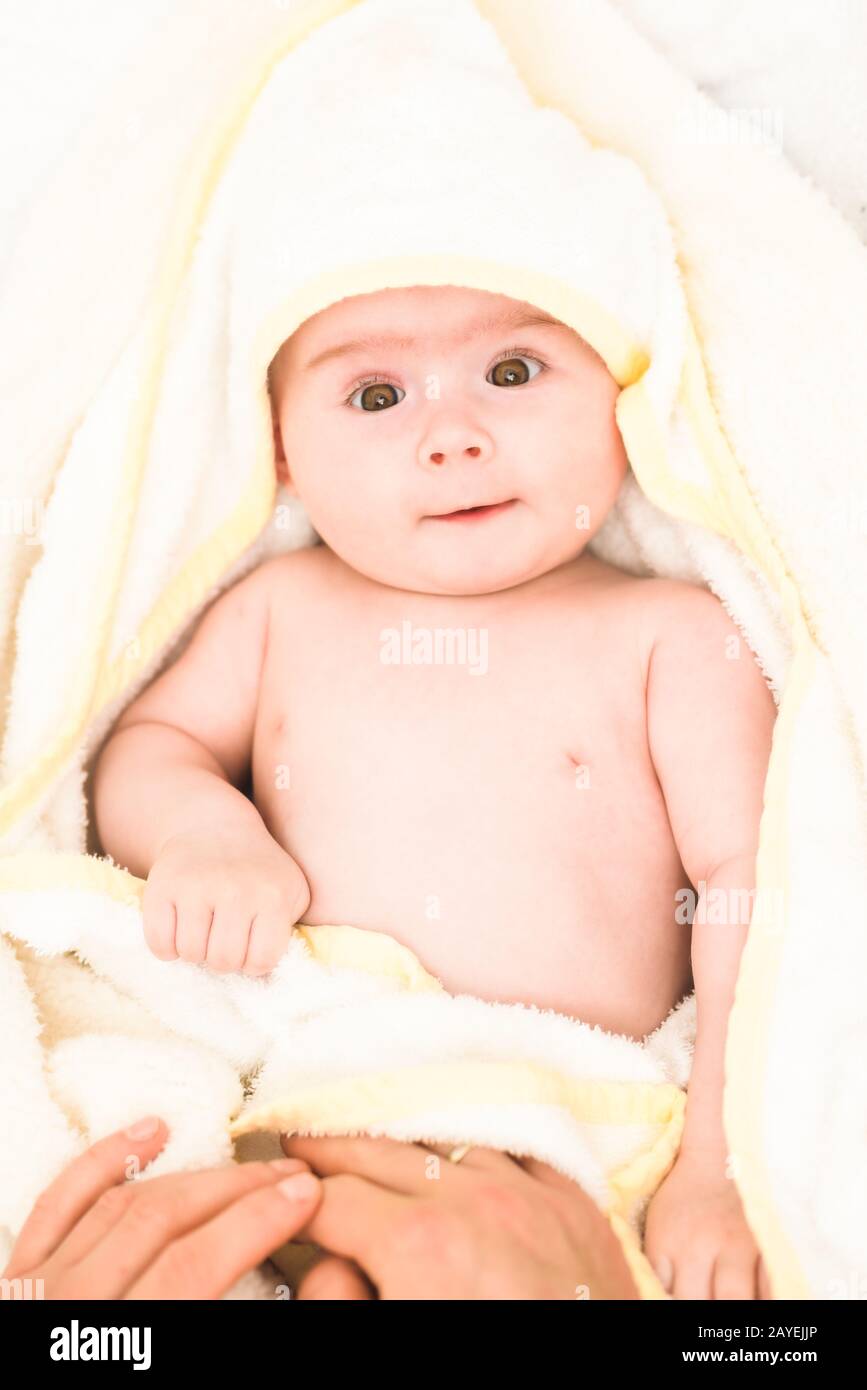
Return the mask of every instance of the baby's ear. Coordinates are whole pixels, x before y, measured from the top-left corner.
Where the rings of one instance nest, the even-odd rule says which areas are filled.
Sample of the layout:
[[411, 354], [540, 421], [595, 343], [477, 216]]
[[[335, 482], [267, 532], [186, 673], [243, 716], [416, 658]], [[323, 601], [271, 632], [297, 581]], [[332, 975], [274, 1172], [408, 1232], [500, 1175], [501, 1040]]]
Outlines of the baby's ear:
[[275, 438], [275, 469], [278, 485], [283, 486], [290, 495], [297, 496], [297, 489], [292, 479], [287, 460], [283, 452], [278, 429]]
[[294, 493], [295, 489], [291, 479], [282, 439], [282, 434], [279, 420], [273, 399], [269, 392], [271, 409], [275, 467], [276, 476], [279, 484], [287, 488], [290, 493]]

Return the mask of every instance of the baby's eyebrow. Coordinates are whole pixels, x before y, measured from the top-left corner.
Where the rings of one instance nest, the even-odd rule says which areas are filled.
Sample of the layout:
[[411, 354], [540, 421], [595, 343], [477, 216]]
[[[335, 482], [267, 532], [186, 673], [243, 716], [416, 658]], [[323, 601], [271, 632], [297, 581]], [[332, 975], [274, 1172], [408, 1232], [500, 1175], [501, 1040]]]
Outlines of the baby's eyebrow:
[[[569, 327], [559, 320], [541, 311], [514, 311], [504, 315], [488, 316], [446, 337], [442, 345], [448, 349], [468, 339], [503, 330], [516, 330], [542, 326]], [[390, 348], [411, 349], [418, 345], [419, 340], [415, 337], [396, 334], [374, 334], [361, 337], [323, 350], [306, 363], [302, 369], [309, 372], [336, 358], [360, 351], [372, 352]], [[430, 342], [430, 336], [424, 340]]]

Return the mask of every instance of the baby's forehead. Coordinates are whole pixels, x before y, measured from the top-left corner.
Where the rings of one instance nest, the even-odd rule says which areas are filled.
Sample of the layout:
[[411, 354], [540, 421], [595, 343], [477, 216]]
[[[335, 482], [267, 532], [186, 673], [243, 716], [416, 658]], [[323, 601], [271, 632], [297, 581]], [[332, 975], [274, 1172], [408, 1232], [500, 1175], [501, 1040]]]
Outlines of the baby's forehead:
[[395, 318], [403, 316], [422, 318], [434, 315], [488, 310], [492, 313], [510, 306], [517, 307], [523, 302], [503, 295], [458, 285], [419, 285], [407, 287], [390, 287], [364, 294], [342, 298], [304, 321], [296, 331], [330, 327], [337, 324], [364, 323], [384, 317]]
[[492, 329], [501, 321], [504, 328], [534, 314], [557, 321], [532, 304], [501, 294], [457, 285], [392, 287], [338, 300], [304, 320], [284, 342], [275, 356], [281, 363], [302, 353], [306, 356], [338, 338], [373, 337], [379, 334], [405, 335], [407, 341], [489, 321]]

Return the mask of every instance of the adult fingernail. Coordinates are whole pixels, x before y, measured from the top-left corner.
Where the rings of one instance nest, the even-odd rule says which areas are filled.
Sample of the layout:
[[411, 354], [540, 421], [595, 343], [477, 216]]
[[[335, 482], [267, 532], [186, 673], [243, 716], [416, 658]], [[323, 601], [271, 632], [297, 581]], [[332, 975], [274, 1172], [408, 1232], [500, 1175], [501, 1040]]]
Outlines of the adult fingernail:
[[141, 1140], [152, 1137], [157, 1133], [161, 1122], [159, 1117], [155, 1116], [149, 1116], [140, 1120], [125, 1130], [126, 1136], [134, 1140]]
[[277, 1186], [286, 1198], [294, 1202], [306, 1202], [318, 1194], [319, 1183], [316, 1177], [308, 1171], [302, 1171], [279, 1182]]

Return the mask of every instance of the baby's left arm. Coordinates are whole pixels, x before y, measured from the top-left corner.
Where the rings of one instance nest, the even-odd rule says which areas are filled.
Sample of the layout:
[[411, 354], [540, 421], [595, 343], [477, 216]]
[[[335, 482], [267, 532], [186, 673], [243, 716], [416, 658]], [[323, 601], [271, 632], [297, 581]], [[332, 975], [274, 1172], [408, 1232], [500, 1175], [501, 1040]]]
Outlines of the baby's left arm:
[[722, 1120], [725, 1039], [738, 971], [753, 904], [758, 833], [775, 713], [774, 700], [749, 647], [717, 599], [706, 590], [675, 584], [658, 589], [647, 681], [647, 723], [649, 748], [666, 804], [672, 832], [684, 868], [698, 895], [692, 930], [692, 965], [696, 993], [697, 1034], [681, 1150], [701, 1152], [724, 1169], [727, 1149]]

